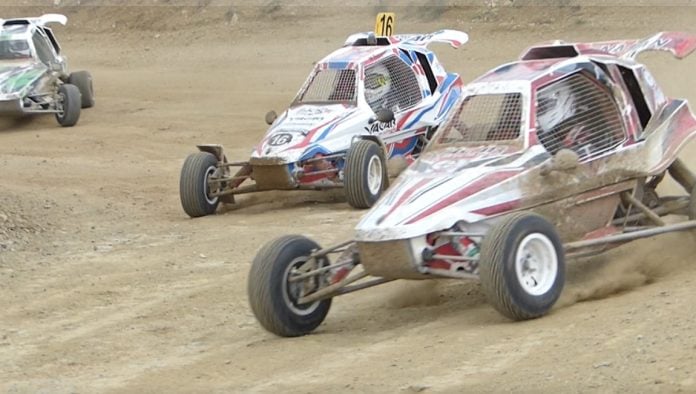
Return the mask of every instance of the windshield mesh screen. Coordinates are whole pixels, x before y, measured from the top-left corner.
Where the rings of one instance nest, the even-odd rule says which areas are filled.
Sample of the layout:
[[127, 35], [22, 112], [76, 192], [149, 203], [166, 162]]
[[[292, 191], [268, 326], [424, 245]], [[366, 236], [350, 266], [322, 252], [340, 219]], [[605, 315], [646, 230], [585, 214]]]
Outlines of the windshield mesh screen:
[[319, 70], [311, 76], [302, 92], [301, 92], [297, 101], [302, 102], [325, 102], [356, 101], [356, 75], [354, 70], [346, 69], [325, 69]]
[[520, 137], [522, 108], [522, 98], [520, 93], [509, 93], [505, 94], [486, 94], [469, 96], [464, 99], [459, 109], [438, 138], [437, 143], [447, 144], [452, 143], [514, 140]]

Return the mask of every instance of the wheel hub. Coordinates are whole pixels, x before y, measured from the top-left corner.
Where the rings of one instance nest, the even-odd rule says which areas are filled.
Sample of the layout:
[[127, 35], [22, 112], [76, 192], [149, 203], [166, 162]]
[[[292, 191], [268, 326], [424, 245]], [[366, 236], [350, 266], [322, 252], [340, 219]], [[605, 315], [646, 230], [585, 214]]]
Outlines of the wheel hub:
[[367, 182], [370, 193], [374, 195], [378, 194], [382, 186], [383, 170], [382, 163], [377, 155], [371, 157], [368, 166]]
[[284, 302], [288, 308], [298, 315], [308, 315], [314, 312], [320, 306], [320, 301], [316, 301], [310, 304], [298, 304], [296, 301], [316, 288], [318, 279], [317, 277], [309, 277], [299, 281], [292, 282], [288, 281], [291, 277], [303, 273], [301, 268], [307, 261], [307, 257], [296, 258], [291, 264], [289, 264], [284, 276], [282, 293]]
[[544, 235], [539, 233], [532, 233], [523, 238], [518, 247], [515, 263], [515, 270], [518, 282], [523, 290], [529, 294], [539, 296], [544, 294], [552, 288], [558, 274], [558, 257], [550, 239]]
[[215, 166], [211, 166], [206, 169], [204, 181], [205, 198], [208, 204], [213, 205], [217, 203], [219, 197], [211, 197], [210, 194], [212, 190], [209, 185], [209, 180], [215, 176], [217, 170]]

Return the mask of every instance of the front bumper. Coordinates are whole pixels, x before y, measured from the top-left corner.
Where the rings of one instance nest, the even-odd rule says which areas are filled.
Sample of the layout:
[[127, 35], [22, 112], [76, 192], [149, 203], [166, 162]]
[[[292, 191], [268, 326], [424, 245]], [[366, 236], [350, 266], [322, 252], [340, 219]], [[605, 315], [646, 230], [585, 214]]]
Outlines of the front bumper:
[[21, 99], [17, 98], [18, 99], [8, 99], [0, 100], [0, 114], [21, 114], [25, 111], [23, 111], [22, 103]]
[[297, 187], [297, 183], [295, 179], [291, 174], [289, 165], [281, 159], [273, 158], [250, 158], [249, 163], [252, 167], [252, 173], [258, 190], [274, 190], [293, 189]]
[[422, 257], [416, 254], [414, 250], [413, 240], [405, 239], [400, 240], [375, 242], [357, 242], [357, 246], [360, 258], [360, 262], [366, 271], [371, 275], [388, 279], [422, 279], [429, 278], [418, 268], [422, 266]]

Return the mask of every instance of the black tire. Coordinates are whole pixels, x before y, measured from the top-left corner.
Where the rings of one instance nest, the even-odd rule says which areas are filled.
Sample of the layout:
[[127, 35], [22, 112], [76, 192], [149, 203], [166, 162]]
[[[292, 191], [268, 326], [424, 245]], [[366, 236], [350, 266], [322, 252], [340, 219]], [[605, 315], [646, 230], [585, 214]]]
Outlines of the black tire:
[[[318, 327], [324, 320], [329, 311], [332, 302], [331, 298], [313, 302], [309, 304], [296, 304], [297, 297], [293, 293], [288, 280], [290, 269], [304, 262], [313, 250], [321, 248], [315, 242], [305, 237], [297, 235], [290, 235], [279, 238], [268, 243], [258, 252], [252, 264], [248, 279], [248, 295], [250, 306], [259, 323], [267, 330], [276, 335], [284, 337], [294, 337], [308, 334]], [[316, 277], [307, 280], [320, 280]]]
[[[344, 184], [346, 196], [348, 203], [355, 208], [371, 208], [381, 195], [383, 191], [387, 189], [389, 183], [385, 156], [384, 152], [378, 144], [369, 140], [360, 140], [351, 145], [346, 155], [344, 174]], [[372, 170], [382, 174], [378, 186], [370, 177]], [[373, 173], [372, 176], [378, 175]]]
[[210, 198], [207, 180], [217, 168], [218, 161], [213, 154], [206, 152], [198, 152], [192, 154], [187, 157], [182, 167], [180, 178], [180, 198], [183, 209], [192, 218], [204, 216], [212, 214], [216, 211], [219, 201], [218, 197]]
[[[563, 289], [565, 278], [565, 262], [563, 246], [554, 226], [542, 217], [533, 213], [521, 212], [508, 215], [490, 229], [482, 241], [479, 268], [481, 284], [488, 301], [503, 315], [514, 320], [523, 320], [536, 318], [545, 315], [557, 301]], [[530, 274], [529, 266], [527, 272], [527, 280], [521, 279], [517, 272], [517, 253], [522, 243], [528, 244], [530, 239], [533, 246], [548, 254], [550, 262], [545, 270], [538, 270], [540, 274]], [[524, 259], [526, 265], [530, 263], [529, 256], [539, 258], [539, 254], [533, 255], [527, 250], [528, 257]], [[552, 267], [555, 253], [555, 273]], [[535, 264], [536, 259], [530, 262]]]
[[93, 82], [91, 74], [87, 71], [77, 71], [70, 74], [68, 78], [68, 83], [76, 86], [79, 90], [81, 94], [81, 108], [92, 108], [95, 104], [95, 98], [93, 86]]
[[79, 89], [75, 86], [71, 84], [61, 84], [58, 89], [58, 98], [59, 102], [57, 104], [59, 112], [55, 114], [57, 122], [64, 127], [70, 127], [75, 125], [79, 119], [81, 111], [81, 95]]

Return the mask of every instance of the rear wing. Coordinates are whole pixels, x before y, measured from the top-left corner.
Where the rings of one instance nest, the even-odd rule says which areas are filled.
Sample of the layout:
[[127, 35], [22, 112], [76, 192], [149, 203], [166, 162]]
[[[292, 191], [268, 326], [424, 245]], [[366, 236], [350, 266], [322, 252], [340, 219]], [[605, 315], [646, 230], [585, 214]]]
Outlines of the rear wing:
[[58, 23], [62, 25], [66, 25], [67, 21], [67, 16], [60, 14], [45, 14], [41, 16], [33, 18], [22, 18], [4, 19], [0, 18], [0, 26], [7, 24], [33, 24], [41, 26], [51, 23]]
[[470, 40], [468, 34], [464, 32], [456, 30], [450, 30], [446, 29], [428, 34], [407, 34], [388, 36], [379, 36], [375, 37], [374, 33], [366, 32], [353, 34], [346, 39], [344, 46], [370, 45], [369, 41], [374, 40], [372, 45], [391, 45], [400, 43], [403, 44], [423, 47], [427, 47], [432, 42], [446, 43], [450, 45], [454, 48], [458, 48]]
[[633, 60], [641, 53], [648, 51], [666, 51], [672, 53], [676, 58], [681, 59], [692, 53], [696, 48], [696, 35], [683, 32], [661, 32], [647, 38], [635, 40], [620, 40], [600, 42], [580, 43], [569, 43], [558, 41], [537, 45], [527, 49], [519, 59], [528, 60], [546, 58], [553, 58], [572, 57], [580, 55], [606, 55]]

